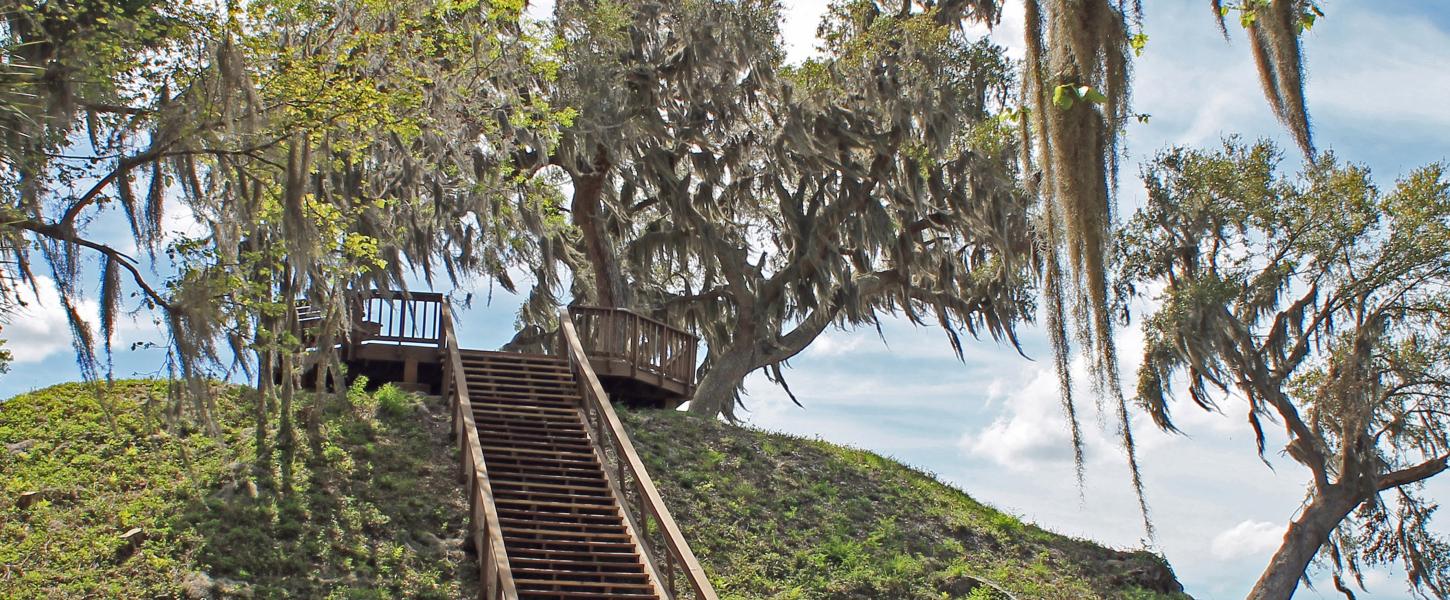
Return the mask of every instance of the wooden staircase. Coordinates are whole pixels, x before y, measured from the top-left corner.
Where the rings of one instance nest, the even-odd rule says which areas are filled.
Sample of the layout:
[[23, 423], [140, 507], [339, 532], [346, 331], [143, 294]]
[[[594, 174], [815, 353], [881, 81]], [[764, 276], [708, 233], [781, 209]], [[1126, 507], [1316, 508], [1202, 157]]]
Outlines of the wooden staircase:
[[661, 594], [594, 449], [580, 412], [581, 398], [568, 362], [556, 356], [461, 350], [461, 362], [488, 477], [491, 482], [501, 532], [519, 599], [609, 598], [661, 600]]
[[[469, 541], [477, 553], [481, 600], [647, 599], [656, 600], [719, 600], [630, 441], [595, 370], [595, 363], [660, 390], [661, 406], [673, 406], [693, 387], [694, 335], [618, 309], [562, 310], [556, 356], [460, 349], [449, 301], [442, 294], [384, 290], [357, 291], [346, 314], [324, 314], [320, 306], [338, 313], [336, 304], [299, 303], [307, 314], [295, 333], [316, 345], [339, 348], [351, 373], [436, 390], [448, 399], [470, 518]], [[350, 331], [322, 336], [329, 323], [349, 323]], [[587, 335], [580, 337], [577, 320]]]

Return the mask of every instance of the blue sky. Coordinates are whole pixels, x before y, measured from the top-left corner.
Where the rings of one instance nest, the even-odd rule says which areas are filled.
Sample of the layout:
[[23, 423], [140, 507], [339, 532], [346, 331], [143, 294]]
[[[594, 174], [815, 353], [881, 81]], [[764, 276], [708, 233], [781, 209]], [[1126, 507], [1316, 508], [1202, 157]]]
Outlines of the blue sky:
[[[940, 331], [888, 320], [883, 341], [874, 331], [830, 332], [794, 361], [786, 375], [806, 408], [800, 410], [761, 376], [748, 380], [747, 421], [754, 425], [871, 449], [933, 472], [984, 501], [1057, 531], [1128, 548], [1142, 545], [1144, 536], [1109, 418], [1089, 418], [1087, 486], [1078, 490], [1044, 339], [1035, 329], [1023, 335], [1030, 361], [988, 340], [968, 345], [965, 362], [956, 361]], [[1382, 188], [1416, 166], [1450, 158], [1450, 71], [1450, 4], [1428, 0], [1385, 3], [1322, 1], [1327, 14], [1306, 37], [1309, 105], [1319, 146], [1371, 168]], [[1203, 600], [1241, 598], [1258, 575], [1302, 499], [1305, 474], [1287, 459], [1271, 453], [1272, 470], [1258, 459], [1240, 405], [1229, 402], [1221, 415], [1181, 407], [1177, 413], [1187, 436], [1172, 436], [1137, 426], [1148, 494], [1158, 531], [1155, 548], [1165, 553], [1192, 595]], [[1214, 27], [1207, 1], [1147, 2], [1145, 25], [1151, 41], [1136, 65], [1135, 111], [1153, 115], [1149, 123], [1129, 125], [1120, 213], [1126, 215], [1142, 201], [1136, 165], [1168, 144], [1211, 146], [1226, 134], [1271, 138], [1291, 147], [1262, 99], [1248, 49], [1237, 31], [1227, 44]], [[3, 327], [18, 361], [0, 378], [0, 397], [76, 378], [65, 321], [52, 298], [43, 298]], [[491, 307], [480, 302], [460, 318], [460, 333], [469, 347], [496, 347], [511, 336], [517, 299], [495, 290]], [[824, 0], [786, 2], [785, 35], [793, 60], [809, 56]], [[142, 349], [117, 355], [118, 376], [156, 374], [161, 352]], [[1408, 598], [1399, 573], [1379, 570], [1368, 577], [1369, 598]], [[1021, 6], [1012, 2], [993, 37], [1020, 57]], [[147, 316], [121, 326], [119, 348], [158, 337]], [[1134, 327], [1119, 334], [1130, 374], [1142, 337]], [[1297, 598], [1340, 597], [1326, 584], [1316, 592], [1301, 590]], [[1450, 501], [1450, 480], [1431, 486], [1434, 497]], [[182, 211], [172, 210], [171, 228], [191, 228]], [[487, 294], [488, 284], [480, 281], [478, 299]]]

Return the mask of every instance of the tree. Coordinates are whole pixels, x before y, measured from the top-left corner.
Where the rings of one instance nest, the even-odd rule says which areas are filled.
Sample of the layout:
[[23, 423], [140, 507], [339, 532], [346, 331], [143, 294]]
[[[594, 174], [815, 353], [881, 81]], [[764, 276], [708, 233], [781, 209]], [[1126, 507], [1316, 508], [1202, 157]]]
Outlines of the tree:
[[997, 16], [992, 3], [909, 3], [899, 6], [865, 1], [837, 2], [822, 29], [828, 58], [796, 67], [782, 65], [775, 3], [720, 0], [694, 3], [559, 4], [559, 24], [574, 43], [560, 84], [576, 86], [569, 96], [587, 99], [559, 145], [567, 171], [599, 177], [587, 191], [603, 201], [603, 209], [580, 214], [581, 179], [575, 175], [575, 225], [604, 232], [579, 236], [596, 288], [629, 290], [628, 306], [695, 326], [709, 344], [691, 409], [698, 413], [733, 417], [742, 380], [759, 368], [783, 384], [781, 366], [829, 327], [871, 325], [882, 314], [904, 313], [914, 321], [932, 318], [960, 353], [959, 331], [1013, 340], [1013, 325], [1031, 314], [1030, 277], [1033, 255], [1027, 201], [1015, 183], [1010, 123], [993, 115], [1008, 97], [1009, 68], [999, 48], [965, 37], [962, 22], [993, 22]]
[[[142, 292], [136, 308], [157, 310], [170, 334], [168, 360], [204, 423], [209, 421], [205, 377], [254, 368], [259, 385], [256, 402], [258, 455], [266, 457], [269, 406], [279, 412], [278, 445], [289, 451], [292, 443], [291, 402], [300, 374], [307, 366], [338, 374], [332, 343], [351, 333], [349, 291], [363, 286], [401, 286], [410, 270], [430, 279], [438, 266], [454, 281], [478, 275], [507, 281], [507, 268], [530, 259], [523, 235], [551, 228], [548, 200], [497, 149], [552, 144], [554, 127], [568, 116], [545, 105], [533, 86], [552, 71], [522, 19], [522, 3], [472, 1], [363, 3], [316, 0], [266, 0], [222, 7], [161, 3], [40, 3], [21, 6], [11, 13], [4, 50], [20, 64], [46, 65], [38, 74], [7, 80], [6, 98], [41, 98], [8, 114], [4, 189], [6, 283], [34, 284], [30, 252], [36, 246], [57, 280], [75, 335], [77, 356], [87, 379], [98, 378], [97, 342], [72, 302], [81, 295], [82, 251], [100, 254], [101, 338], [107, 353], [126, 286]], [[149, 279], [140, 260], [84, 235], [89, 220], [116, 206], [129, 222], [134, 240], [156, 262], [167, 259], [175, 274], [159, 284]], [[181, 203], [205, 223], [205, 232], [192, 240], [165, 232], [161, 220], [168, 200]], [[296, 309], [301, 296], [322, 316], [304, 344]]]
[[1163, 430], [1177, 431], [1169, 415], [1173, 388], [1185, 389], [1196, 406], [1216, 410], [1220, 394], [1235, 392], [1246, 402], [1261, 457], [1266, 450], [1265, 421], [1281, 424], [1288, 441], [1283, 452], [1309, 472], [1308, 497], [1249, 597], [1255, 600], [1289, 599], [1316, 554], [1331, 568], [1337, 587], [1348, 592], [1341, 575], [1359, 577], [1361, 565], [1401, 561], [1415, 590], [1442, 598], [1450, 588], [1450, 545], [1428, 528], [1437, 506], [1421, 494], [1420, 483], [1445, 471], [1450, 453], [1450, 271], [1450, 184], [1444, 164], [1416, 169], [1386, 194], [1374, 187], [1367, 171], [1323, 154], [1296, 179], [1278, 174], [1279, 153], [1266, 142], [1248, 146], [1230, 139], [1219, 152], [1168, 149], [1144, 169], [1149, 201], [1120, 232], [1122, 299], [1139, 290], [1161, 290], [1161, 306], [1142, 319], [1147, 342], [1137, 385], [1137, 400]]

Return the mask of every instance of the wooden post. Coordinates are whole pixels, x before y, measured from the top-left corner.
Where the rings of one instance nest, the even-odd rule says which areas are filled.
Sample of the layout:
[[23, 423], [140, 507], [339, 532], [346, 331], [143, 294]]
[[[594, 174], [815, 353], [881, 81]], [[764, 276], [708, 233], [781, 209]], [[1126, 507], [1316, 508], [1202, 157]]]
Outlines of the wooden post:
[[414, 358], [407, 358], [404, 362], [403, 382], [409, 384], [416, 384], [418, 381], [418, 361]]

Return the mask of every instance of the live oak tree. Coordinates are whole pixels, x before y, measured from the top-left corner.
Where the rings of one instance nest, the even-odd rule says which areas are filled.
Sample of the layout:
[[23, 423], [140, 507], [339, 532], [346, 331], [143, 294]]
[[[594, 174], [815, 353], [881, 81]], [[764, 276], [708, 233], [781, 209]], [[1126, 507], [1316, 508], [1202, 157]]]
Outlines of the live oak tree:
[[[127, 84], [164, 78], [172, 69], [153, 58], [170, 53], [174, 66], [189, 63], [183, 38], [186, 31], [199, 26], [200, 15], [187, 4], [78, 2], [74, 3], [18, 3], [1, 9], [0, 50], [4, 57], [0, 87], [0, 230], [0, 299], [7, 311], [22, 303], [26, 287], [38, 296], [36, 268], [46, 269], [55, 283], [72, 327], [83, 373], [93, 379], [97, 371], [92, 331], [76, 310], [82, 252], [94, 251], [102, 257], [108, 281], [115, 282], [124, 270], [139, 282], [148, 302], [166, 305], [161, 293], [145, 282], [135, 260], [108, 244], [83, 236], [83, 230], [101, 196], [100, 188], [117, 178], [98, 175], [97, 162], [118, 163], [128, 140], [123, 131], [152, 112], [130, 103], [155, 91]], [[142, 226], [160, 219], [160, 196], [149, 196], [144, 206], [133, 202], [126, 207], [140, 238], [149, 238], [153, 228], [140, 232]], [[102, 302], [108, 317], [115, 302]]]
[[1121, 292], [1160, 290], [1161, 305], [1143, 318], [1147, 346], [1137, 383], [1137, 400], [1161, 428], [1174, 432], [1171, 390], [1185, 391], [1195, 405], [1213, 411], [1226, 399], [1245, 402], [1260, 454], [1266, 453], [1266, 425], [1282, 426], [1284, 453], [1308, 472], [1307, 498], [1249, 597], [1254, 600], [1289, 599], [1316, 555], [1332, 572], [1336, 587], [1352, 598], [1344, 574], [1359, 578], [1362, 566], [1399, 561], [1417, 592], [1443, 598], [1450, 590], [1450, 545], [1428, 527], [1437, 505], [1423, 495], [1422, 482], [1445, 471], [1450, 453], [1450, 225], [1450, 177], [1440, 163], [1413, 171], [1386, 193], [1375, 187], [1366, 171], [1323, 154], [1296, 179], [1278, 173], [1279, 153], [1265, 142], [1249, 146], [1230, 139], [1220, 151], [1166, 150], [1144, 169], [1149, 201], [1122, 230]]
[[581, 99], [578, 118], [561, 139], [559, 160], [575, 181], [574, 221], [582, 230], [578, 283], [594, 278], [595, 298], [689, 323], [709, 344], [691, 411], [733, 417], [742, 380], [758, 368], [782, 383], [780, 367], [829, 327], [873, 325], [881, 315], [897, 313], [940, 324], [960, 352], [959, 331], [1013, 340], [1013, 325], [1030, 316], [1033, 250], [1026, 198], [1014, 180], [1015, 151], [1009, 123], [996, 116], [1009, 94], [1010, 70], [998, 47], [968, 38], [961, 24], [995, 22], [996, 6], [988, 2], [907, 3], [839, 2], [822, 25], [825, 57], [796, 67], [784, 66], [774, 2], [716, 0], [684, 3], [560, 3], [557, 15], [570, 46], [560, 84], [576, 86], [570, 97]]
[[[164, 3], [39, 3], [14, 10], [4, 40], [8, 59], [44, 67], [6, 81], [6, 98], [36, 99], [11, 103], [7, 124], [5, 222], [6, 296], [14, 296], [16, 284], [34, 285], [31, 250], [38, 247], [58, 284], [77, 340], [77, 353], [87, 378], [97, 378], [97, 345], [108, 350], [125, 288], [140, 290], [139, 308], [155, 308], [169, 331], [169, 361], [180, 381], [190, 382], [197, 411], [206, 422], [204, 377], [244, 367], [257, 370], [258, 452], [265, 448], [270, 406], [279, 414], [278, 443], [291, 447], [291, 397], [302, 369], [311, 365], [336, 374], [337, 362], [327, 352], [350, 331], [349, 288], [402, 285], [410, 269], [430, 279], [437, 268], [456, 280], [482, 275], [501, 278], [530, 251], [521, 237], [551, 227], [547, 200], [528, 179], [516, 175], [497, 149], [551, 145], [555, 124], [568, 118], [529, 91], [551, 71], [516, 2], [352, 2], [277, 0], [214, 7]], [[164, 283], [153, 282], [139, 262], [109, 241], [84, 238], [88, 222], [111, 209], [128, 219], [135, 245], [168, 266]], [[74, 305], [81, 294], [82, 251], [100, 254], [101, 340], [99, 344]], [[187, 238], [164, 230], [163, 211], [169, 202], [182, 204], [202, 222], [201, 233]], [[297, 301], [305, 296], [316, 316], [309, 345], [299, 335]]]

